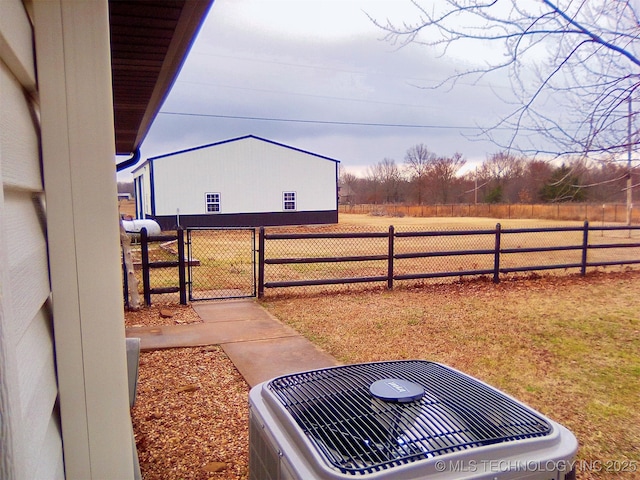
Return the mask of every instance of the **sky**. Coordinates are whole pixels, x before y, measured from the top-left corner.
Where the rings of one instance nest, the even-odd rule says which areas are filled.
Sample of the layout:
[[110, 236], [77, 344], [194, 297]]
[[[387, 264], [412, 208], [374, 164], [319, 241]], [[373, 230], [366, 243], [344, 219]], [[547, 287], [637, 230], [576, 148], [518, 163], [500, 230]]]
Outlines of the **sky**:
[[[346, 171], [362, 176], [366, 175], [367, 168], [387, 158], [401, 165], [409, 147], [422, 143], [438, 155], [463, 154], [469, 169], [500, 149], [494, 145], [477, 137], [477, 127], [491, 125], [510, 110], [498, 97], [507, 96], [510, 89], [507, 82], [497, 77], [474, 84], [463, 82], [452, 89], [431, 87], [456, 71], [466, 69], [492, 53], [488, 50], [466, 48], [449, 51], [445, 57], [427, 47], [414, 44], [401, 47], [384, 40], [384, 32], [372, 22], [369, 16], [383, 23], [388, 19], [397, 22], [417, 20], [418, 10], [407, 0], [215, 0], [207, 18], [174, 85], [141, 148], [142, 159], [251, 134], [338, 160]], [[131, 179], [126, 171], [119, 174], [119, 180]]]

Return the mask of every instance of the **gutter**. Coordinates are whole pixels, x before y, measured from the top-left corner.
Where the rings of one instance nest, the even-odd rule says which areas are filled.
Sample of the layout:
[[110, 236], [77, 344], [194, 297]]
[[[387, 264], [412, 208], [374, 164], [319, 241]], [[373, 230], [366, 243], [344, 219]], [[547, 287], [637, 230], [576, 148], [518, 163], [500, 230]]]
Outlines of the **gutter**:
[[116, 171], [119, 172], [123, 170], [133, 166], [138, 163], [138, 162], [140, 158], [140, 152], [139, 148], [135, 150], [130, 158], [121, 162], [121, 163], [116, 164]]

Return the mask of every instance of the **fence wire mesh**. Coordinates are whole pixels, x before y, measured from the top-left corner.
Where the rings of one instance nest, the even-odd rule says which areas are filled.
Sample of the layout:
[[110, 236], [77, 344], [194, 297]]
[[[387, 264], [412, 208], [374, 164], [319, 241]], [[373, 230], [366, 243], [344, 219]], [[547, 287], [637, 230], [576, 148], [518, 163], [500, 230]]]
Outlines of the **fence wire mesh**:
[[[264, 278], [266, 287], [264, 295], [294, 295], [323, 292], [346, 291], [367, 288], [386, 288], [389, 274], [389, 228], [354, 225], [337, 225], [333, 226], [266, 229]], [[486, 276], [492, 278], [495, 272], [496, 240], [497, 223], [472, 230], [465, 226], [445, 227], [403, 226], [394, 229], [393, 248], [393, 284], [398, 285], [451, 282], [470, 277]], [[499, 262], [500, 276], [529, 275], [534, 269], [550, 274], [579, 273], [583, 255], [584, 225], [580, 221], [568, 230], [554, 231], [552, 226], [540, 226], [541, 231], [518, 229], [517, 222], [508, 228], [501, 228]], [[590, 231], [588, 238], [590, 247], [599, 243], [619, 243], [621, 248], [589, 249], [587, 263], [640, 259], [640, 249], [625, 245], [624, 235], [630, 237], [625, 241], [638, 242], [639, 230], [625, 230], [624, 232], [608, 231]], [[360, 234], [375, 233], [383, 235], [376, 238], [279, 238], [277, 234], [330, 234], [339, 232], [345, 234]], [[303, 283], [323, 280], [334, 283], [318, 285], [292, 285], [277, 289], [279, 282]], [[351, 257], [388, 257], [384, 258], [351, 260]], [[619, 264], [589, 268], [622, 268]], [[358, 283], [339, 283], [350, 279], [359, 279]], [[310, 259], [321, 260], [313, 263], [306, 263]], [[574, 265], [558, 269], [557, 265]], [[538, 249], [544, 251], [526, 251], [526, 249]], [[344, 258], [341, 262], [330, 260]], [[520, 272], [509, 272], [510, 268]]]
[[[504, 229], [501, 233], [501, 252], [500, 267], [506, 269], [537, 267], [545, 267], [564, 264], [569, 265], [580, 265], [582, 258], [582, 254], [584, 230], [579, 226], [573, 231], [528, 231], [522, 232], [515, 229]], [[546, 251], [522, 252], [526, 248], [549, 249]], [[556, 248], [564, 248], [557, 251]]]
[[[177, 240], [172, 241], [156, 242], [149, 242], [148, 247], [149, 263], [167, 262], [178, 263], [178, 253]], [[176, 288], [179, 286], [179, 278], [178, 269], [175, 267], [151, 268], [149, 272], [150, 287], [155, 289]], [[138, 285], [138, 291], [141, 297], [144, 295], [143, 284], [143, 277], [141, 245], [138, 237], [134, 237], [131, 249], [135, 275]], [[178, 303], [180, 298], [179, 291], [167, 293], [153, 294], [153, 304], [172, 303]]]
[[190, 286], [190, 300], [216, 299], [223, 298], [237, 298], [255, 296], [255, 229], [191, 229], [187, 231], [188, 255], [188, 267]]
[[[434, 229], [422, 229], [418, 232], [409, 230], [396, 230], [394, 254], [402, 258], [397, 258], [394, 263], [394, 275], [401, 276], [418, 275], [452, 274], [458, 272], [491, 270], [493, 268], [495, 245], [495, 234], [490, 230], [481, 230], [471, 233], [467, 230], [457, 229], [449, 229], [447, 235], [435, 235], [413, 236], [419, 233], [435, 234], [440, 230]], [[424, 255], [414, 257], [408, 255]]]
[[[354, 226], [340, 227], [325, 226], [317, 227], [265, 228], [265, 255], [264, 276], [266, 284], [288, 281], [340, 280], [340, 279], [381, 277], [387, 275], [388, 236], [386, 228], [369, 228]], [[330, 235], [339, 233], [347, 235], [356, 233], [361, 235], [372, 234], [379, 236], [354, 238], [312, 238], [280, 239], [271, 237], [281, 234], [308, 235]], [[345, 285], [331, 285], [315, 286], [316, 291], [320, 288], [329, 290], [344, 289]], [[290, 287], [290, 293], [315, 287], [313, 286]], [[296, 259], [303, 261], [290, 263], [269, 263], [275, 260], [283, 260], [292, 261]], [[338, 257], [346, 259], [340, 262], [330, 261]], [[380, 259], [373, 259], [369, 257], [384, 257]], [[312, 259], [317, 261], [306, 262]]]
[[[346, 224], [290, 227], [265, 227], [263, 276], [264, 296], [314, 294], [329, 292], [387, 288], [390, 278], [394, 286], [449, 282], [481, 276], [495, 279], [497, 224], [488, 220], [471, 230], [466, 223], [444, 226], [404, 225], [393, 229], [391, 246], [389, 225], [350, 225]], [[248, 229], [189, 229], [186, 236], [189, 290], [189, 300], [248, 297], [256, 295], [259, 268], [256, 251], [258, 230]], [[584, 224], [577, 222], [568, 227], [549, 225], [523, 229], [515, 221], [501, 227], [499, 242], [499, 275], [502, 280], [509, 276], [530, 275], [532, 271], [542, 271], [546, 274], [559, 275], [581, 272], [584, 249]], [[587, 270], [602, 269], [615, 270], [637, 268], [640, 264], [640, 231], [638, 227], [627, 228], [602, 225], [591, 225], [588, 233]], [[148, 244], [150, 262], [177, 262], [177, 241]], [[150, 270], [150, 282], [152, 289], [178, 286], [178, 268], [155, 268]], [[142, 285], [140, 245], [134, 245], [133, 254], [141, 294]], [[176, 301], [178, 293], [154, 295], [154, 303]], [[388, 255], [392, 250], [392, 266]]]

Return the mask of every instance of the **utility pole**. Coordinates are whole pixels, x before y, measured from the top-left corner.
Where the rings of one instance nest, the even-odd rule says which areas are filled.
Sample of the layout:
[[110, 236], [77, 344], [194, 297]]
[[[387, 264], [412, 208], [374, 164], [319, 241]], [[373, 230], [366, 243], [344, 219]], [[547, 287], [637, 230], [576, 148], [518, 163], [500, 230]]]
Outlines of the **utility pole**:
[[474, 204], [477, 205], [478, 201], [477, 197], [478, 195], [478, 170], [476, 165], [475, 172], [475, 177], [474, 196]]
[[629, 94], [628, 101], [628, 145], [627, 152], [628, 160], [627, 183], [627, 197], [626, 195], [627, 211], [626, 222], [627, 226], [631, 226], [632, 214], [632, 165], [631, 167], [632, 151], [632, 98]]

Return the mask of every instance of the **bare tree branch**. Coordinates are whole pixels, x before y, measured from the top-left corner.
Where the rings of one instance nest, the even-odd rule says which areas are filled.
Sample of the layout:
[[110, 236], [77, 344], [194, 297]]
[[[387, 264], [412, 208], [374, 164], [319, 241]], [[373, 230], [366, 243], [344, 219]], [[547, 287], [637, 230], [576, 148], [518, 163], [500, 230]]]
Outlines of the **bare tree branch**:
[[462, 78], [485, 79], [500, 71], [506, 71], [516, 100], [512, 112], [492, 124], [481, 126], [481, 137], [489, 139], [502, 149], [552, 158], [563, 156], [580, 156], [596, 158], [625, 153], [631, 143], [634, 147], [638, 140], [628, 136], [626, 102], [635, 100], [640, 81], [640, 22], [631, 0], [543, 0], [539, 2], [524, 2], [516, 0], [442, 0], [426, 4], [417, 0], [411, 0], [417, 12], [417, 19], [400, 23], [372, 21], [385, 32], [384, 39], [400, 48], [411, 43], [422, 45], [443, 56], [453, 53], [454, 46], [485, 45], [492, 54], [483, 64], [469, 66], [425, 88], [455, 87]]

